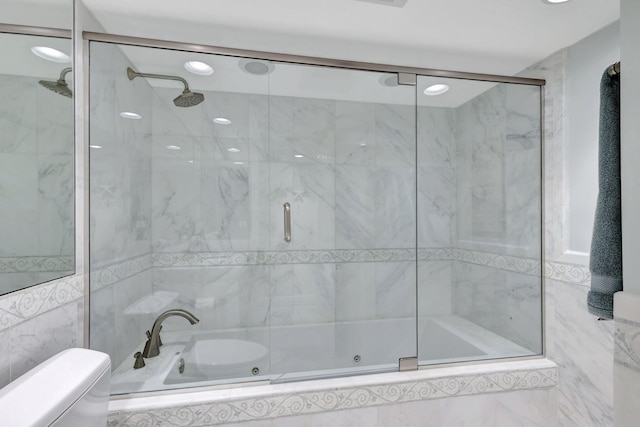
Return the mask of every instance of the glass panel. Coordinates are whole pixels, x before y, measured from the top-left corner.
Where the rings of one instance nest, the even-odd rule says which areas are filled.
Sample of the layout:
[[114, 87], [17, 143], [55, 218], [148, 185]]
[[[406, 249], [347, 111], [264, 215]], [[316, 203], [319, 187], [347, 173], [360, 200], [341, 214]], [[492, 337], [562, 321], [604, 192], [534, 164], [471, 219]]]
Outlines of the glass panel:
[[[74, 169], [73, 110], [71, 68], [71, 42], [69, 38], [45, 37], [22, 34], [0, 33], [0, 50], [4, 58], [0, 63], [0, 174], [0, 295], [75, 273], [74, 208]], [[0, 5], [3, 15], [0, 20], [9, 23], [26, 23], [16, 11], [5, 16], [4, 0]], [[60, 5], [60, 12], [71, 16], [70, 2], [66, 9]], [[52, 17], [51, 24], [60, 24]], [[41, 50], [31, 51], [38, 46]], [[53, 51], [54, 56], [46, 56]]]
[[[418, 240], [419, 360], [424, 364], [542, 354], [541, 258], [541, 148], [540, 87], [419, 76], [417, 89], [418, 103]], [[439, 95], [426, 95], [425, 90], [434, 85], [447, 85], [449, 90]]]
[[[91, 230], [91, 347], [109, 353], [114, 367], [111, 388], [113, 393], [178, 388], [227, 382], [251, 381], [269, 378], [269, 267], [263, 260], [264, 251], [269, 248], [269, 168], [266, 155], [268, 144], [268, 77], [243, 72], [235, 58], [91, 42], [90, 206]], [[146, 358], [146, 367], [134, 370], [134, 354], [145, 347], [145, 333], [162, 313], [170, 309], [185, 310], [200, 319], [196, 325], [174, 315], [162, 321], [160, 356]], [[204, 102], [186, 108], [182, 106], [184, 85], [179, 81], [132, 75], [133, 80], [128, 79], [127, 66], [137, 72], [184, 77], [191, 91], [203, 94]], [[214, 68], [211, 75], [196, 64], [202, 75], [187, 72], [184, 65], [188, 61], [200, 61]]]
[[[416, 356], [415, 171], [415, 96], [413, 87], [397, 85], [396, 76], [370, 72], [275, 63], [269, 76], [270, 182], [270, 243], [279, 260], [270, 266], [271, 300], [270, 320], [271, 366], [274, 381], [391, 369], [397, 370], [399, 358]], [[291, 211], [291, 242], [284, 239], [283, 206], [289, 202]]]

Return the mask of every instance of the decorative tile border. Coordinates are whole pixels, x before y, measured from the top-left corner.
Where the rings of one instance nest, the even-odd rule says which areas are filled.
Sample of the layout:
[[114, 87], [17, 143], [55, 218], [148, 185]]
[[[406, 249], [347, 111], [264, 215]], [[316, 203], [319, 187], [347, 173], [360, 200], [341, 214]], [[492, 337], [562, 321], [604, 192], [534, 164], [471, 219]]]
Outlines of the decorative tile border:
[[[254, 265], [304, 264], [325, 263], [399, 262], [409, 261], [459, 261], [527, 275], [538, 276], [540, 271], [540, 260], [455, 248], [421, 248], [416, 251], [411, 249], [334, 250], [302, 251], [261, 251], [227, 252], [171, 253], [158, 253], [144, 255], [92, 271], [91, 276], [92, 291], [136, 275], [153, 268], [214, 267]], [[544, 274], [546, 278], [576, 284], [584, 284], [589, 282], [590, 274], [587, 267], [578, 265], [555, 262], [546, 262]]]
[[640, 322], [630, 320], [618, 317], [615, 317], [614, 349], [614, 364], [622, 366], [640, 373]]
[[0, 273], [13, 273], [36, 272], [47, 272], [70, 271], [75, 272], [75, 262], [73, 256], [26, 256], [24, 257], [4, 257], [0, 258]]
[[144, 255], [121, 262], [115, 263], [109, 266], [94, 270], [90, 272], [91, 288], [92, 292], [98, 290], [106, 286], [123, 280], [132, 277], [145, 271], [152, 267], [151, 255], [149, 254]]
[[584, 284], [589, 283], [591, 279], [591, 275], [588, 267], [579, 265], [556, 262], [545, 262], [545, 271], [544, 273], [546, 278], [558, 281], [575, 284]]
[[223, 266], [262, 265], [297, 264], [330, 263], [410, 261], [416, 260], [416, 249], [370, 249], [368, 250], [320, 250], [298, 251], [270, 251], [236, 252], [188, 253], [157, 253], [152, 255], [153, 267], [200, 267]]
[[40, 285], [34, 286], [3, 296], [0, 300], [0, 331], [10, 328], [22, 322], [65, 304], [69, 303], [82, 297], [84, 293], [82, 276], [72, 276], [57, 280]]
[[[511, 370], [505, 368], [510, 362], [471, 368], [473, 373], [434, 377], [438, 370], [423, 370], [410, 373], [388, 373], [390, 381], [356, 386], [336, 380], [325, 382], [326, 387], [310, 391], [304, 390], [305, 384], [299, 385], [292, 391], [281, 391], [288, 386], [274, 385], [263, 387], [257, 396], [230, 398], [209, 398], [207, 402], [190, 403], [182, 405], [110, 412], [107, 425], [114, 427], [153, 426], [192, 426], [215, 425], [335, 411], [451, 397], [522, 390], [551, 388], [557, 385], [557, 369], [552, 362], [543, 359], [526, 362], [514, 362], [531, 364], [532, 368]], [[441, 372], [453, 372], [443, 368]], [[252, 393], [251, 389], [246, 389], [248, 394]], [[314, 386], [312, 381], [306, 385]]]
[[456, 260], [473, 264], [485, 266], [502, 270], [531, 275], [539, 276], [541, 272], [541, 264], [539, 260], [502, 255], [491, 253], [478, 251], [474, 251], [462, 249], [456, 249]]

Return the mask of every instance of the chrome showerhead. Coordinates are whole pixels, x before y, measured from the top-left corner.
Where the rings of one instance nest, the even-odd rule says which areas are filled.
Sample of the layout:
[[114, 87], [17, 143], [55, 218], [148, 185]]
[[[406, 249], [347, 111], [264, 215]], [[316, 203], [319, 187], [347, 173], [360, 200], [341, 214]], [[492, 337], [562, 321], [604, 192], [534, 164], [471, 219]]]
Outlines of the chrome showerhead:
[[56, 93], [72, 99], [72, 92], [65, 80], [66, 74], [70, 72], [72, 68], [66, 68], [62, 70], [62, 71], [58, 80], [56, 81], [40, 80], [39, 83], [42, 86]]
[[141, 73], [135, 71], [129, 67], [127, 69], [127, 75], [130, 81], [138, 77], [179, 81], [183, 83], [185, 88], [183, 92], [179, 96], [174, 99], [174, 104], [178, 107], [189, 107], [197, 105], [204, 101], [204, 95], [200, 93], [195, 93], [190, 91], [187, 81], [181, 77], [157, 74]]
[[189, 107], [197, 105], [204, 101], [204, 95], [200, 93], [194, 93], [187, 89], [185, 89], [182, 94], [175, 98], [173, 102], [178, 107]]

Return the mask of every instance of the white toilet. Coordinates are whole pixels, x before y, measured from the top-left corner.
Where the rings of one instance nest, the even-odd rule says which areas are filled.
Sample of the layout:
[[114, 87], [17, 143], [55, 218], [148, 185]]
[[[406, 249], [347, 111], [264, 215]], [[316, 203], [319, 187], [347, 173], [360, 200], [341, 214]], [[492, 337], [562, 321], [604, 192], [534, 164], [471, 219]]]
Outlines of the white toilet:
[[65, 427], [103, 427], [107, 425], [110, 379], [110, 358], [106, 354], [88, 349], [72, 348], [57, 354], [31, 370], [0, 390], [0, 425], [15, 427], [42, 427], [46, 426]]

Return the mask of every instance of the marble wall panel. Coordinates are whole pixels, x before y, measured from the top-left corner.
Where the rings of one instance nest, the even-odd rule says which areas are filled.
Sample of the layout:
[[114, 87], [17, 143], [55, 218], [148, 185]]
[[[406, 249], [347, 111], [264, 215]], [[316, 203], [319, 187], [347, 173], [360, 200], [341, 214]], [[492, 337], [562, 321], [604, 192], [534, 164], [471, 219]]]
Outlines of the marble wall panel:
[[297, 264], [295, 265], [277, 265], [269, 267], [270, 271], [271, 300], [270, 321], [271, 326], [308, 324], [334, 322], [336, 314], [335, 308], [336, 300], [335, 296], [336, 276], [335, 264]]
[[396, 166], [415, 167], [416, 163], [415, 155], [416, 137], [416, 119], [415, 106], [409, 105], [375, 104], [375, 130], [376, 164], [386, 166]]
[[454, 263], [451, 261], [418, 261], [418, 316], [452, 315], [454, 304], [453, 297], [453, 267]]
[[530, 350], [535, 354], [541, 354], [541, 335], [542, 319], [540, 278], [519, 273], [506, 271], [478, 265], [456, 262], [454, 267], [455, 281], [453, 304], [455, 314], [459, 315]]
[[8, 384], [11, 380], [11, 344], [10, 337], [11, 331], [6, 330], [1, 332], [0, 333], [0, 387], [3, 387]]
[[360, 165], [338, 165], [336, 169], [336, 197], [335, 201], [336, 217], [336, 236], [335, 247], [346, 249], [363, 249], [375, 247], [376, 241], [376, 204], [377, 200], [376, 185], [376, 168], [372, 166]]
[[[327, 249], [335, 247], [335, 221], [336, 177], [335, 166], [330, 164], [304, 162], [297, 164], [290, 162], [286, 163], [270, 163], [270, 225], [271, 245], [273, 249], [291, 250], [302, 249]], [[283, 217], [283, 205], [286, 201], [291, 204], [291, 214], [292, 238], [291, 242], [284, 242]]]
[[43, 361], [65, 349], [82, 346], [82, 324], [81, 320], [84, 308], [83, 303], [76, 301], [56, 308], [48, 312], [19, 324], [10, 331], [11, 337], [11, 377], [12, 381], [36, 366]]
[[376, 162], [376, 113], [375, 105], [370, 103], [336, 101], [336, 163], [342, 165], [374, 165]]
[[28, 153], [35, 154], [37, 150], [38, 117], [37, 112], [37, 79], [6, 75], [0, 75], [0, 91], [5, 101], [0, 108], [0, 128], [2, 137], [0, 141], [0, 153]]
[[[151, 163], [152, 93], [149, 85], [142, 78], [130, 82], [125, 74], [128, 61], [116, 46], [97, 43], [92, 45], [92, 64], [90, 90], [91, 103], [90, 122], [90, 144], [101, 148], [92, 148], [90, 152], [91, 169], [90, 174], [90, 229], [92, 246], [91, 263], [94, 268], [135, 257], [150, 252], [151, 202]], [[122, 111], [135, 112], [143, 117], [139, 120], [128, 120], [118, 116]]]
[[456, 181], [455, 170], [449, 167], [426, 167], [418, 167], [417, 175], [418, 197], [417, 201], [418, 207], [417, 223], [418, 233], [418, 246], [425, 248], [450, 247], [454, 246], [456, 235]]
[[559, 372], [558, 393], [558, 420], [560, 426], [613, 426], [613, 382], [614, 322], [599, 321], [585, 309], [588, 286], [566, 283], [554, 280], [547, 280], [547, 327], [548, 357], [558, 365]]
[[5, 225], [0, 232], [0, 239], [4, 242], [1, 250], [1, 255], [12, 257], [45, 256], [69, 256], [73, 254], [73, 197], [74, 193], [73, 172], [73, 114], [71, 101], [38, 85], [38, 79], [29, 77], [0, 75], [0, 93], [5, 101], [0, 109], [0, 166], [3, 171], [0, 187], [4, 202], [0, 208], [0, 218]]

